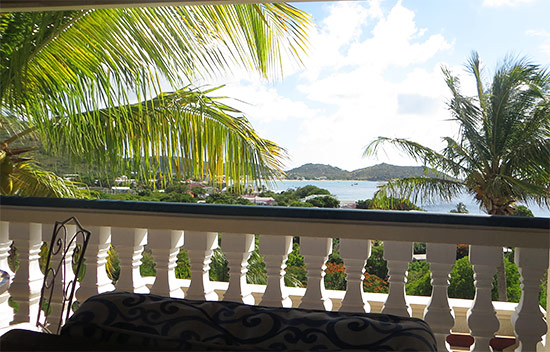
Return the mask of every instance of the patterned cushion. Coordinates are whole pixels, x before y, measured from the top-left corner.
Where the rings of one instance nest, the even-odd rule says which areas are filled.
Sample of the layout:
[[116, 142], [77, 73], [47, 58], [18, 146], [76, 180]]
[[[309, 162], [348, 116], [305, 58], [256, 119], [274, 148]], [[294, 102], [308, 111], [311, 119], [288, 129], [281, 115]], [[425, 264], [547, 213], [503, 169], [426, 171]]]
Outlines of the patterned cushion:
[[423, 320], [382, 314], [329, 312], [317, 310], [296, 309], [253, 306], [232, 302], [218, 302], [177, 299], [150, 294], [146, 295], [123, 292], [112, 292], [94, 296], [85, 301], [62, 329], [62, 335], [105, 341], [166, 350], [261, 350], [266, 351], [289, 350], [301, 350], [336, 351], [340, 350], [403, 351], [436, 351], [436, 343], [429, 327]]

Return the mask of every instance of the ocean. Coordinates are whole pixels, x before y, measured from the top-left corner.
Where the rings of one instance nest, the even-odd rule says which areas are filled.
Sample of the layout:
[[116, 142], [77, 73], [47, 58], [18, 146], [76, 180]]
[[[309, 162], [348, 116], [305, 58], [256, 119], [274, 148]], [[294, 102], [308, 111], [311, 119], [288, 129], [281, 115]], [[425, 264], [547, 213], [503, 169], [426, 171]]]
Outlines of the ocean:
[[[288, 189], [302, 187], [308, 185], [313, 185], [327, 190], [340, 201], [352, 201], [363, 200], [372, 198], [378, 187], [385, 182], [365, 181], [341, 180], [337, 181], [333, 180], [279, 180], [270, 187], [274, 192], [283, 191]], [[478, 205], [470, 195], [466, 194], [462, 194], [449, 203], [444, 202], [433, 204], [416, 204], [429, 212], [442, 213], [449, 213], [450, 210], [455, 209], [457, 204], [460, 202], [464, 203], [470, 214], [483, 214]], [[550, 210], [546, 208], [542, 208], [535, 204], [526, 204], [536, 217], [550, 217]]]

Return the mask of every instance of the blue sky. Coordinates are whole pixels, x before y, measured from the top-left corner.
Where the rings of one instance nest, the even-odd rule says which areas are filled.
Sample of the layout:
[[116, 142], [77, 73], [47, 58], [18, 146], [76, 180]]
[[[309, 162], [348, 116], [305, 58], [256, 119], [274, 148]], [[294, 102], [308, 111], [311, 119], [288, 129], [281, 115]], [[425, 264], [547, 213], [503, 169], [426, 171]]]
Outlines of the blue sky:
[[313, 16], [316, 26], [311, 35], [312, 46], [303, 68], [289, 67], [282, 81], [268, 82], [242, 76], [224, 79], [224, 94], [248, 103], [230, 103], [243, 110], [261, 136], [273, 140], [288, 150], [287, 169], [309, 162], [328, 164], [349, 170], [384, 162], [402, 165], [414, 165], [409, 158], [388, 147], [376, 157], [362, 158], [363, 147], [378, 136], [410, 138], [436, 149], [442, 147], [441, 136], [456, 136], [457, 126], [448, 120], [450, 116], [445, 104], [449, 97], [441, 72], [441, 65], [445, 66], [461, 77], [464, 93], [473, 94], [473, 84], [462, 67], [474, 49], [479, 53], [489, 78], [494, 67], [508, 54], [524, 56], [543, 66], [550, 66], [550, 0], [373, 0], [373, 1], [294, 3]]

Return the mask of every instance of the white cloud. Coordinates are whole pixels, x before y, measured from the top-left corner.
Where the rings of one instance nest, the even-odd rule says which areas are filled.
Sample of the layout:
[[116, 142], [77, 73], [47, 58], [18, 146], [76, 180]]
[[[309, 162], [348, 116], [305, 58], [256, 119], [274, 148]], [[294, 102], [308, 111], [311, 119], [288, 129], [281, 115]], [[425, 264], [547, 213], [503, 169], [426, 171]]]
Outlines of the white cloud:
[[549, 56], [550, 56], [550, 32], [545, 30], [535, 30], [531, 29], [525, 31], [525, 34], [529, 36], [534, 37], [542, 38], [542, 44], [539, 45], [539, 50], [543, 53]]
[[290, 119], [303, 118], [310, 118], [314, 116], [316, 111], [307, 106], [304, 102], [299, 101], [295, 101], [287, 97], [281, 96], [274, 87], [269, 87], [256, 82], [251, 84], [230, 84], [219, 91], [221, 93], [238, 100], [231, 102], [231, 106], [241, 110], [254, 119], [255, 122], [264, 123], [270, 123], [276, 121], [284, 122]]
[[[335, 110], [329, 115], [317, 116], [312, 120], [305, 120], [299, 128], [303, 131], [295, 148], [291, 150], [296, 165], [308, 162], [324, 162], [347, 169], [353, 169], [376, 162], [361, 158], [362, 151], [368, 142], [380, 135], [408, 138], [436, 147], [441, 146], [440, 136], [453, 135], [455, 130], [453, 124], [445, 121], [449, 117], [445, 103], [446, 87], [438, 64], [427, 70], [415, 66], [425, 63], [439, 53], [452, 47], [452, 43], [439, 34], [427, 35], [427, 30], [417, 28], [413, 12], [399, 2], [385, 15], [380, 17], [368, 35], [358, 35], [368, 26], [364, 24], [340, 37], [338, 57], [329, 55], [316, 56], [312, 58], [314, 68], [322, 67], [331, 74], [315, 71], [316, 81], [305, 82], [298, 87], [310, 101], [332, 106]], [[388, 157], [380, 156], [380, 160], [404, 165], [413, 163], [410, 159], [388, 148]], [[397, 68], [404, 68], [411, 71], [398, 81], [388, 79], [387, 73]], [[331, 44], [331, 35], [329, 30], [321, 25], [319, 41]], [[416, 108], [405, 113], [399, 103], [407, 96], [407, 104]], [[361, 13], [361, 9], [354, 9], [355, 13]], [[340, 3], [333, 5], [334, 10]]]
[[384, 161], [402, 165], [415, 164], [411, 159], [390, 148], [377, 159], [362, 159], [363, 148], [377, 136], [410, 138], [437, 149], [442, 146], [440, 136], [454, 136], [457, 127], [447, 120], [449, 116], [445, 103], [448, 95], [439, 64], [434, 62], [438, 54], [452, 48], [453, 42], [438, 33], [430, 33], [429, 28], [417, 28], [414, 12], [402, 5], [400, 1], [388, 11], [383, 12], [377, 0], [366, 3], [350, 2], [337, 2], [328, 6], [329, 14], [319, 25], [313, 37], [314, 47], [304, 70], [299, 76], [297, 89], [305, 98], [259, 83], [229, 85], [224, 94], [253, 103], [253, 105], [238, 105], [250, 118], [253, 125], [263, 137], [271, 139], [287, 148], [291, 158], [288, 169], [308, 162], [329, 164], [350, 170]]
[[512, 6], [516, 6], [522, 4], [531, 3], [537, 0], [484, 0], [483, 2], [483, 6], [492, 7]]
[[536, 37], [550, 37], [550, 32], [543, 30], [534, 30], [530, 29], [525, 31], [526, 35]]

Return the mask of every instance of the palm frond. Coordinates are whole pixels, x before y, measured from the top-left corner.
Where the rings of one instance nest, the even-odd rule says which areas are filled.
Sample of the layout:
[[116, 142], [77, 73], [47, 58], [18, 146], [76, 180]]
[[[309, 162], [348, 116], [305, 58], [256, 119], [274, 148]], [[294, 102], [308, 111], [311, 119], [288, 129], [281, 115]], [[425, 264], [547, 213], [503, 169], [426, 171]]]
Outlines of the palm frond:
[[82, 157], [81, 161], [96, 162], [100, 165], [109, 165], [118, 172], [136, 171], [145, 180], [162, 175], [176, 174], [180, 177], [200, 179], [207, 179], [219, 185], [225, 180], [236, 186], [264, 179], [269, 180], [279, 177], [282, 172], [282, 160], [286, 155], [284, 150], [271, 141], [258, 137], [246, 118], [237, 110], [221, 102], [223, 97], [211, 97], [194, 88], [187, 87], [172, 93], [165, 93], [145, 102], [127, 106], [111, 107], [82, 114], [65, 116], [57, 119], [37, 120], [41, 135], [49, 139], [48, 147], [55, 152], [69, 150], [72, 155]]
[[108, 162], [111, 169], [139, 168], [143, 177], [177, 172], [221, 182], [223, 176], [236, 183], [253, 179], [276, 177], [281, 171], [284, 151], [272, 142], [258, 137], [246, 119], [234, 116], [240, 113], [189, 88], [173, 94], [163, 94], [163, 82], [173, 87], [187, 86], [192, 79], [214, 76], [238, 66], [266, 77], [279, 77], [282, 73], [282, 63], [287, 57], [298, 62], [307, 49], [307, 32], [311, 25], [310, 16], [288, 4], [248, 4], [244, 5], [168, 7], [2, 14], [0, 21], [0, 109], [3, 115], [15, 117], [37, 131], [48, 150], [63, 151], [73, 157], [100, 164]]
[[375, 202], [377, 198], [390, 198], [409, 199], [415, 204], [420, 203], [429, 204], [441, 200], [450, 202], [455, 197], [466, 190], [464, 183], [454, 180], [431, 177], [407, 177], [409, 178], [393, 179], [380, 186], [378, 191], [375, 195]]
[[136, 8], [14, 14], [2, 36], [8, 43], [1, 49], [5, 55], [0, 76], [0, 97], [3, 103], [28, 114], [45, 114], [62, 115], [96, 109], [110, 105], [128, 104], [134, 95], [141, 99], [149, 99], [162, 91], [159, 78], [164, 77], [173, 86], [177, 87], [196, 77], [211, 77], [236, 65], [258, 72], [266, 77], [276, 77], [282, 74], [280, 65], [284, 56], [299, 60], [307, 49], [307, 31], [311, 25], [309, 16], [287, 4], [251, 4], [242, 5]]
[[449, 110], [452, 116], [460, 125], [460, 139], [459, 144], [467, 148], [474, 149], [479, 160], [484, 160], [488, 158], [490, 154], [489, 149], [485, 143], [486, 139], [481, 132], [481, 128], [485, 120], [483, 110], [480, 106], [475, 103], [480, 104], [479, 100], [469, 97], [463, 96], [460, 92], [460, 81], [457, 77], [453, 76], [447, 68], [442, 68], [447, 85], [451, 91], [452, 97], [448, 104]]
[[85, 198], [90, 195], [86, 188], [79, 189], [77, 184], [70, 181], [65, 180], [51, 172], [46, 171], [41, 169], [31, 162], [24, 162], [16, 164], [9, 175], [2, 175], [2, 177], [10, 177], [12, 185], [9, 192], [4, 193], [4, 188], [2, 193], [8, 195], [43, 197]]
[[416, 142], [411, 141], [406, 139], [396, 138], [378, 137], [367, 146], [364, 151], [363, 156], [372, 156], [377, 154], [381, 145], [385, 143], [392, 144], [407, 154], [416, 161], [433, 168], [435, 172], [439, 172], [443, 174], [450, 172], [455, 177], [460, 177], [462, 172], [466, 171], [465, 167], [449, 158], [445, 155], [437, 152]]

